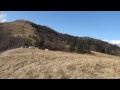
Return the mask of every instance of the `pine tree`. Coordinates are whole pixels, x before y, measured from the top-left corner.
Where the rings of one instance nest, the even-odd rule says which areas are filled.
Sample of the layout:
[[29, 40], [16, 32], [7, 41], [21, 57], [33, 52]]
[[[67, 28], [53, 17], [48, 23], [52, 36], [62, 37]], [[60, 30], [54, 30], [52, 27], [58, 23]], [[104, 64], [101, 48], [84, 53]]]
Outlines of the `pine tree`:
[[45, 40], [42, 38], [38, 39], [37, 39], [35, 43], [36, 46], [40, 48], [39, 49], [44, 47]]
[[69, 50], [71, 51], [75, 51], [76, 44], [76, 40], [72, 40], [70, 43], [70, 47]]

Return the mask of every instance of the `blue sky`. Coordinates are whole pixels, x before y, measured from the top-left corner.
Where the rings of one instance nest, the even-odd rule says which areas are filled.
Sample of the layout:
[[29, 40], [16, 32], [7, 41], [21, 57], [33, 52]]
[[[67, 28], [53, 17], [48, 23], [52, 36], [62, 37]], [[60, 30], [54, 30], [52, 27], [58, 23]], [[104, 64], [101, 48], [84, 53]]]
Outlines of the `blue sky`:
[[3, 11], [5, 12], [0, 12], [0, 21], [3, 22], [9, 22], [20, 19], [28, 20], [33, 22], [37, 24], [44, 25], [45, 25], [61, 33], [70, 34], [70, 35], [79, 36], [87, 36], [103, 40], [105, 40], [114, 44], [119, 42], [120, 44], [120, 11]]

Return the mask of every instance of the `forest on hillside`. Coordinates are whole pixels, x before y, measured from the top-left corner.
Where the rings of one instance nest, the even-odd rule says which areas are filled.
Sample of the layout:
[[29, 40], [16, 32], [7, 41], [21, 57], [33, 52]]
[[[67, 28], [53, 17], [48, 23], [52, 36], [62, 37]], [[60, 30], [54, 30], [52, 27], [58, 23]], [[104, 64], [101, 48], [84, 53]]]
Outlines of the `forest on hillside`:
[[[72, 52], [83, 53], [81, 54], [87, 53], [91, 53], [91, 51], [95, 51], [108, 54], [113, 55], [118, 55], [119, 57], [120, 53], [120, 47], [116, 45], [110, 44], [107, 42], [97, 39], [96, 39], [89, 37], [77, 37], [66, 34], [64, 34], [57, 32], [54, 30], [46, 26], [37, 25], [34, 23], [30, 22], [32, 26], [36, 28], [36, 35], [37, 33], [39, 37], [40, 36], [44, 37], [44, 39], [48, 41], [49, 49], [53, 49], [50, 47], [54, 46], [54, 47], [56, 46], [56, 50], [60, 50], [65, 51], [66, 49], [62, 46], [67, 45], [71, 46], [70, 47], [69, 50], [66, 51]], [[52, 43], [55, 44], [55, 45], [52, 45]]]
[[[1, 29], [5, 27], [0, 27], [0, 52], [11, 48], [14, 48], [27, 45], [27, 46], [31, 45], [35, 45], [35, 46], [40, 48], [41, 49], [47, 48], [51, 50], [59, 51], [74, 52], [80, 53], [82, 54], [87, 53], [91, 54], [91, 51], [95, 51], [112, 55], [116, 55], [120, 56], [120, 47], [119, 47], [116, 45], [108, 44], [110, 43], [97, 39], [96, 39], [89, 37], [78, 37], [66, 34], [63, 34], [58, 32], [47, 26], [38, 25], [32, 22], [28, 21], [27, 21], [31, 26], [35, 28], [35, 35], [30, 34], [29, 37], [30, 38], [24, 37], [19, 37], [19, 35], [16, 37], [12, 36], [11, 33], [7, 32], [5, 32]], [[35, 43], [31, 43], [31, 39], [32, 39], [36, 42]]]
[[26, 38], [21, 37], [17, 36], [19, 37], [14, 37], [10, 35], [12, 34], [4, 32], [1, 28], [0, 30], [0, 52], [4, 51], [8, 49], [18, 48], [19, 47], [26, 44], [26, 43], [30, 44], [30, 40]]

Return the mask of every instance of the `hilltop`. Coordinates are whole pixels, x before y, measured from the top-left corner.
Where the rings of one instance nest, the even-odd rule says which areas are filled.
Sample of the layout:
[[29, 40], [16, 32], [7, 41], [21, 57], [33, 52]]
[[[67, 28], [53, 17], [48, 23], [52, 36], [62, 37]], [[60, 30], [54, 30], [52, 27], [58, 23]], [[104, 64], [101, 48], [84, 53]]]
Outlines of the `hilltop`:
[[120, 55], [120, 47], [116, 46], [118, 45], [113, 45], [101, 40], [89, 37], [78, 37], [66, 34], [61, 34], [63, 33], [58, 32], [47, 26], [45, 26], [39, 25], [29, 21], [25, 20], [15, 20], [17, 21], [10, 22], [0, 23], [0, 51], [2, 51], [13, 48], [17, 48], [24, 45], [33, 45], [38, 46], [42, 49], [47, 48], [50, 50], [63, 51], [70, 52], [85, 53], [93, 53], [90, 51], [95, 51], [112, 55]]

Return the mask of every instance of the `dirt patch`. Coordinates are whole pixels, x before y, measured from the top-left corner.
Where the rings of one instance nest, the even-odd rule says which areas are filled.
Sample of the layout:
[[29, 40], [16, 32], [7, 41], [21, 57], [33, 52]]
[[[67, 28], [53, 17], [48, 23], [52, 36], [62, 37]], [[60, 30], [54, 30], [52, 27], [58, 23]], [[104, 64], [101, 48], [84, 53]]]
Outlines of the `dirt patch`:
[[22, 49], [20, 48], [15, 48], [17, 49], [13, 49], [7, 50], [1, 53], [0, 55], [5, 56], [6, 56], [12, 52], [15, 51]]

